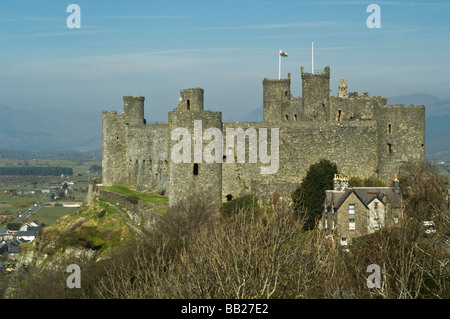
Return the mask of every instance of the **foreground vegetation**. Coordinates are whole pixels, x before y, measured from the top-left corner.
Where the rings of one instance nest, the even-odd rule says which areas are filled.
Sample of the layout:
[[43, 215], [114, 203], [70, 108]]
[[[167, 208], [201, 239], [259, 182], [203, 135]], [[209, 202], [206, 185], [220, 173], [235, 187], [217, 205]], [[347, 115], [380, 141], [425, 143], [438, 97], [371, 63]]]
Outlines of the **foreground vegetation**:
[[[210, 206], [208, 200], [200, 194], [195, 194], [185, 202], [171, 208], [169, 212], [156, 221], [152, 232], [143, 233], [139, 240], [119, 240], [128, 237], [117, 213], [106, 203], [98, 202], [78, 216], [71, 216], [49, 232], [44, 233], [37, 243], [41, 249], [54, 249], [46, 253], [57, 256], [70, 247], [80, 247], [101, 252], [104, 257], [93, 259], [81, 257], [71, 259], [53, 258], [52, 271], [42, 271], [42, 267], [29, 267], [25, 278], [9, 297], [18, 298], [187, 298], [219, 298], [223, 299], [252, 298], [450, 298], [450, 245], [447, 236], [450, 232], [450, 214], [443, 187], [448, 187], [448, 181], [435, 174], [432, 168], [421, 165], [409, 167], [402, 182], [405, 192], [405, 213], [408, 217], [396, 226], [360, 238], [344, 250], [332, 240], [323, 236], [320, 228], [304, 227], [306, 214], [295, 213], [291, 201], [273, 197], [271, 201], [254, 205], [254, 197], [238, 200], [219, 210]], [[81, 289], [66, 289], [67, 267], [71, 262], [81, 266]], [[381, 285], [370, 289], [367, 284], [368, 266], [376, 264], [381, 269]], [[425, 233], [417, 213], [419, 209], [436, 222], [436, 232], [430, 235]]]
[[118, 185], [114, 186], [105, 186], [105, 190], [106, 190], [127, 196], [129, 199], [133, 200], [133, 198], [139, 199], [145, 202], [154, 203], [164, 203], [168, 202], [168, 197], [166, 196], [147, 193], [138, 192], [132, 189], [131, 186], [125, 185]]

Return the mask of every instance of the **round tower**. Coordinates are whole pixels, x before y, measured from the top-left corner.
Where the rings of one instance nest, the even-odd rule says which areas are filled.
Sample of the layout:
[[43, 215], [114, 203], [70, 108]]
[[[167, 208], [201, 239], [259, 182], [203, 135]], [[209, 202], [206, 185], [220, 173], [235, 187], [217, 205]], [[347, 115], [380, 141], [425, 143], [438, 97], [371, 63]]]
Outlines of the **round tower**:
[[203, 110], [204, 108], [204, 90], [200, 88], [188, 88], [190, 89], [181, 90], [180, 92], [180, 96], [179, 103], [177, 109], [180, 110]]
[[123, 96], [124, 108], [124, 112], [126, 115], [126, 120], [128, 125], [139, 125], [144, 124], [144, 103], [145, 97], [141, 96]]

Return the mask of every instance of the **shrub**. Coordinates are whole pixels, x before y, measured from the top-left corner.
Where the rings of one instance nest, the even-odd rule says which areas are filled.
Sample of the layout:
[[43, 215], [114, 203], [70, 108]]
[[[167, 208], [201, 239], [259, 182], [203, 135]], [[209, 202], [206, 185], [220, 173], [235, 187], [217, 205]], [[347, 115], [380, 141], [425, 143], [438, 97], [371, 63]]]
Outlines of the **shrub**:
[[8, 223], [7, 226], [8, 229], [14, 231], [18, 231], [20, 228], [22, 224], [20, 223], [16, 223], [10, 222], [12, 223]]
[[139, 202], [139, 198], [135, 196], [127, 196], [126, 199], [127, 200], [132, 203], [135, 204], [137, 204]]
[[325, 190], [329, 190], [333, 189], [333, 180], [334, 174], [338, 173], [337, 165], [329, 160], [323, 159], [316, 163], [311, 165], [306, 175], [303, 179], [301, 185], [293, 192], [291, 196], [294, 206], [296, 214], [300, 216], [304, 213], [305, 223], [305, 228], [310, 230], [314, 228], [323, 211], [323, 205], [325, 198]]
[[256, 196], [252, 194], [233, 199], [230, 201], [226, 202], [221, 205], [220, 212], [222, 216], [231, 216], [236, 214], [243, 210], [248, 210], [249, 212], [258, 213], [259, 209], [258, 200]]
[[96, 215], [100, 218], [101, 218], [105, 216], [106, 212], [106, 211], [107, 210], [103, 209]]
[[355, 187], [385, 187], [386, 185], [380, 180], [373, 176], [366, 178], [362, 178], [353, 176], [349, 178], [349, 186], [350, 188]]

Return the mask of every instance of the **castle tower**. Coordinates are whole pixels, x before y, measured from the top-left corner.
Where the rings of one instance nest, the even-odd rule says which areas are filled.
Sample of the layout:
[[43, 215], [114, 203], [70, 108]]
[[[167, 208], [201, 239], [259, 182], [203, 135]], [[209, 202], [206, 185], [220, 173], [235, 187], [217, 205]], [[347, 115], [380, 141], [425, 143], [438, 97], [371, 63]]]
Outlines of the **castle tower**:
[[144, 103], [145, 97], [141, 96], [124, 96], [123, 99], [124, 107], [124, 111], [127, 125], [140, 125], [144, 124]]
[[118, 117], [117, 112], [113, 111], [108, 112], [104, 111], [102, 115], [102, 183], [106, 186], [125, 184], [128, 182], [128, 177], [126, 167], [126, 162], [125, 158], [127, 153], [128, 145], [126, 133], [124, 130], [124, 119], [121, 113]]
[[329, 82], [330, 78], [330, 68], [326, 66], [322, 73], [318, 74], [304, 73], [304, 66], [301, 67], [302, 87], [302, 98], [303, 112], [305, 119], [314, 120], [326, 121], [329, 119], [330, 105], [330, 101], [329, 97], [330, 91], [330, 86]]
[[203, 110], [204, 108], [204, 90], [200, 88], [191, 88], [189, 89], [181, 90], [180, 93], [180, 97], [179, 102], [177, 108], [177, 110]]
[[[222, 112], [203, 110], [203, 89], [197, 89], [180, 90], [180, 99], [177, 108], [169, 113], [169, 155], [170, 159], [169, 182], [169, 203], [171, 207], [181, 201], [188, 199], [190, 195], [202, 196], [217, 208], [220, 204], [222, 197]], [[212, 154], [218, 157], [212, 162], [208, 162], [206, 154]], [[204, 135], [207, 130], [214, 133], [210, 139]], [[214, 141], [218, 141], [217, 148], [211, 149]], [[187, 158], [180, 159], [184, 154], [188, 154]]]
[[413, 105], [408, 106], [402, 105], [386, 105], [377, 107], [376, 112], [377, 116], [378, 144], [378, 177], [386, 183], [390, 183], [393, 175], [398, 174], [400, 166], [404, 163], [417, 160], [422, 161], [425, 159], [425, 107]]
[[291, 81], [290, 76], [286, 79], [280, 79], [274, 80], [265, 78], [263, 81], [263, 116], [264, 122], [278, 122], [282, 120], [282, 111], [284, 103], [288, 103], [292, 98], [290, 89]]
[[341, 77], [340, 82], [338, 89], [338, 97], [343, 98], [348, 98], [347, 87], [347, 79], [346, 81], [343, 77], [342, 79]]

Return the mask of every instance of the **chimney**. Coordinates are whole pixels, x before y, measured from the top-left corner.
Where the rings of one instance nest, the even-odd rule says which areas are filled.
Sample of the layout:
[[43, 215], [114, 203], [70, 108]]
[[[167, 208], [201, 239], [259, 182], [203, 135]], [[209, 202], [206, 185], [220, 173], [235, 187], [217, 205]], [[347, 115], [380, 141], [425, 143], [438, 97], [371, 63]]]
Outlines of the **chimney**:
[[397, 174], [395, 174], [394, 177], [393, 183], [394, 189], [394, 193], [396, 194], [400, 194], [399, 185], [399, 180], [397, 178]]
[[344, 191], [347, 187], [348, 189], [349, 182], [348, 184], [348, 179], [344, 176], [340, 174], [336, 174], [334, 175], [333, 184], [333, 190], [338, 191]]

